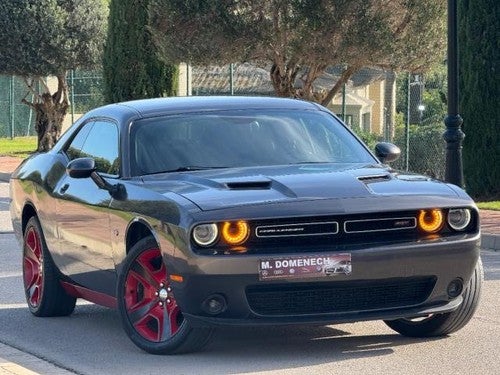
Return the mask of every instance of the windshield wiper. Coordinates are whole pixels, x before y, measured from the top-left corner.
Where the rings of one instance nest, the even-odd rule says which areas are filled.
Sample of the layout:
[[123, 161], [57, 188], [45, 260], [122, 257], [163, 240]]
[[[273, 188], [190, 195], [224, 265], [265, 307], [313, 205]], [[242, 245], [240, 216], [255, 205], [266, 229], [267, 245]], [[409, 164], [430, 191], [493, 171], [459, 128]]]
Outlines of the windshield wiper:
[[230, 167], [208, 166], [182, 166], [175, 169], [158, 172], [156, 173], [170, 173], [177, 172], [196, 171], [202, 170], [221, 169], [228, 168]]
[[334, 163], [331, 161], [303, 161], [299, 162], [296, 162], [288, 163], [288, 165], [307, 164], [321, 164]]

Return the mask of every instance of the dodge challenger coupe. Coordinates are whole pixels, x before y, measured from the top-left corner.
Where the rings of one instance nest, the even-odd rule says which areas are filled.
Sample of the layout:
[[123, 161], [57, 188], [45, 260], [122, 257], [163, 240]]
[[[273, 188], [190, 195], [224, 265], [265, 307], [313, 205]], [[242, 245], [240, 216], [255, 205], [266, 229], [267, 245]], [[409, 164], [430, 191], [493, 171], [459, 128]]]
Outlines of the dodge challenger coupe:
[[480, 227], [477, 208], [471, 198], [459, 187], [419, 175], [395, 171], [386, 164], [398, 157], [399, 149], [390, 143], [378, 143], [373, 154], [335, 115], [317, 104], [291, 99], [243, 97], [192, 97], [132, 101], [100, 107], [87, 113], [64, 134], [50, 152], [31, 155], [12, 175], [10, 183], [12, 223], [22, 248], [24, 290], [30, 312], [39, 317], [71, 315], [77, 297], [118, 310], [126, 334], [140, 348], [150, 353], [167, 354], [197, 350], [207, 343], [216, 325], [328, 324], [380, 319], [402, 335], [421, 337], [447, 335], [467, 325], [478, 305], [483, 275], [479, 252]]

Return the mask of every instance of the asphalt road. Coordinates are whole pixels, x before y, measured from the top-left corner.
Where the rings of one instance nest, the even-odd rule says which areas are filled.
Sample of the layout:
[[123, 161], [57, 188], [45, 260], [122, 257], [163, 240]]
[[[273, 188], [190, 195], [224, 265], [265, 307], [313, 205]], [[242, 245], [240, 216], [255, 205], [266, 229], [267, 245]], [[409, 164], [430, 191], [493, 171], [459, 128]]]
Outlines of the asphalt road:
[[61, 374], [70, 372], [84, 374], [307, 374], [500, 374], [500, 252], [483, 251], [482, 256], [486, 271], [480, 308], [470, 323], [462, 330], [446, 338], [428, 339], [409, 339], [396, 334], [379, 321], [331, 326], [295, 326], [275, 328], [220, 328], [209, 345], [203, 352], [176, 356], [154, 356], [142, 352], [131, 343], [122, 330], [117, 312], [87, 303], [80, 303], [72, 316], [61, 318], [34, 318], [26, 308], [22, 289], [20, 248], [11, 232], [6, 195], [6, 184], [0, 182], [0, 342], [37, 357], [37, 361], [49, 362], [58, 366], [41, 373], [53, 374], [58, 367]]

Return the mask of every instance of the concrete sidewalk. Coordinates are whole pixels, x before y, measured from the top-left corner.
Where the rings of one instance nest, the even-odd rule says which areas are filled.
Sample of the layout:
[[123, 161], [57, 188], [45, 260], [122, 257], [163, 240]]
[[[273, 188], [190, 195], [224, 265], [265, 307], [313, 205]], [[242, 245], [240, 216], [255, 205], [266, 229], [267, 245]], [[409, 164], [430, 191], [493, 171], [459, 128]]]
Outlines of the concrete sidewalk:
[[47, 361], [7, 345], [0, 343], [0, 375], [37, 375], [41, 374], [60, 375], [70, 375], [75, 373], [73, 372], [69, 371]]
[[[482, 235], [481, 248], [491, 250], [500, 251], [500, 211], [480, 210], [481, 226]], [[0, 156], [0, 181], [8, 182], [11, 172], [18, 166], [22, 159], [14, 157]]]

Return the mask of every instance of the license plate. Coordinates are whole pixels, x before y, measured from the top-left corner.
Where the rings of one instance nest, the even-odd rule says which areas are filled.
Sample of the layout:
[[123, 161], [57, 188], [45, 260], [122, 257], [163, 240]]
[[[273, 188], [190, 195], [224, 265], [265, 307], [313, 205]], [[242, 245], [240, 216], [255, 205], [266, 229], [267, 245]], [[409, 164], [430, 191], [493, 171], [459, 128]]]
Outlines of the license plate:
[[331, 277], [337, 275], [348, 275], [352, 273], [351, 257], [351, 253], [343, 253], [339, 254], [330, 254], [322, 255], [300, 256], [278, 257], [263, 258], [259, 260], [259, 280], [293, 279], [315, 278], [322, 277]]

